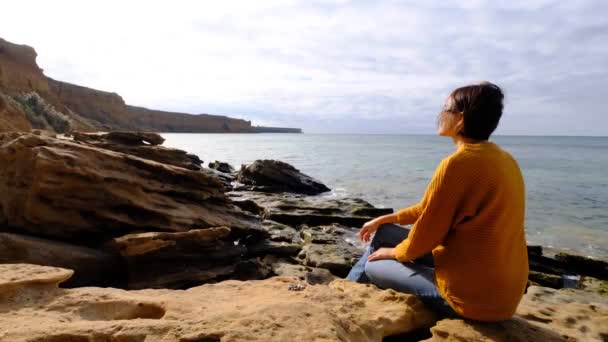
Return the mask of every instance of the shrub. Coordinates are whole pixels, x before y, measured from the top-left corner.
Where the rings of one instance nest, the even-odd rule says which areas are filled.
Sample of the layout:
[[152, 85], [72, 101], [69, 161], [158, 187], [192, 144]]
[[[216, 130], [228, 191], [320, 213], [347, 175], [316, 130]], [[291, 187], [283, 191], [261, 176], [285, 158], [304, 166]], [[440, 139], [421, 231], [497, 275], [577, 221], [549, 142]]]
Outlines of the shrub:
[[71, 119], [63, 113], [58, 111], [35, 92], [25, 94], [14, 97], [22, 106], [27, 117], [33, 128], [41, 129], [52, 130], [58, 133], [65, 133], [71, 130]]

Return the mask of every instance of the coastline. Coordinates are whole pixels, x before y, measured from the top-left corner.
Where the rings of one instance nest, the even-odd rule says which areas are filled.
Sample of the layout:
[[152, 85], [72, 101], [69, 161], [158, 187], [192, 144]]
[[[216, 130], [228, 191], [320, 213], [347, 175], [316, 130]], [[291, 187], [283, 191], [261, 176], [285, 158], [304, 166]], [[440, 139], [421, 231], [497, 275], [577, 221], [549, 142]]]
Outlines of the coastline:
[[[69, 137], [59, 137], [46, 131], [0, 134], [0, 161], [5, 165], [0, 173], [1, 207], [13, 209], [1, 211], [1, 221], [10, 223], [0, 228], [0, 256], [2, 272], [0, 291], [0, 301], [1, 338], [24, 342], [37, 335], [41, 341], [58, 341], [63, 336], [115, 336], [114, 325], [126, 336], [142, 335], [173, 336], [173, 340], [191, 341], [203, 339], [269, 340], [277, 336], [301, 336], [309, 339], [324, 336], [329, 340], [350, 340], [377, 341], [385, 337], [423, 331], [423, 336], [438, 339], [445, 335], [484, 340], [511, 339], [522, 334], [536, 340], [557, 340], [564, 337], [591, 339], [604, 335], [608, 310], [608, 263], [563, 253], [548, 259], [540, 246], [528, 246], [531, 270], [528, 290], [514, 318], [506, 323], [481, 325], [457, 319], [439, 319], [414, 296], [342, 280], [362, 252], [353, 237], [362, 223], [393, 210], [375, 207], [361, 198], [324, 198], [330, 189], [322, 182], [279, 160], [257, 160], [237, 170], [225, 162], [205, 162], [192, 153], [162, 146], [164, 139], [157, 134], [128, 132], [76, 133]], [[565, 317], [576, 312], [593, 320], [575, 319], [564, 325]], [[262, 331], [250, 328], [243, 320], [268, 327]], [[25, 328], [14, 327], [15, 320], [29, 322]], [[236, 319], [235, 324], [225, 325], [227, 315]], [[209, 295], [219, 298], [217, 303], [202, 299]], [[199, 305], [213, 305], [213, 310], [201, 311]], [[46, 316], [44, 321], [30, 311]], [[300, 316], [303, 309], [310, 316]], [[345, 323], [352, 328], [342, 330]]]

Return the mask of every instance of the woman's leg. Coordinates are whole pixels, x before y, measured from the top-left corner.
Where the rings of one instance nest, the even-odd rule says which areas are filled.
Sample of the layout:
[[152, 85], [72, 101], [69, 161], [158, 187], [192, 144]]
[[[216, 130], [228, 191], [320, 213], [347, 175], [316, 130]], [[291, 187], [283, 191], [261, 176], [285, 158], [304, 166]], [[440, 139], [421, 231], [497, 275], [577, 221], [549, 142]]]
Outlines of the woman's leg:
[[409, 230], [400, 226], [392, 224], [385, 224], [380, 226], [375, 233], [369, 246], [359, 260], [353, 267], [347, 276], [346, 279], [357, 282], [364, 283], [369, 283], [369, 280], [365, 274], [365, 266], [367, 262], [367, 259], [373, 252], [382, 247], [393, 247], [398, 244], [406, 238], [409, 232]]
[[378, 260], [366, 263], [365, 268], [366, 277], [374, 284], [383, 289], [393, 289], [400, 292], [414, 294], [418, 297], [427, 305], [444, 316], [453, 317], [458, 316], [441, 295], [436, 286], [434, 280], [434, 269], [423, 265], [411, 262], [406, 263], [402, 263], [396, 260]]
[[[346, 279], [357, 282], [368, 283], [369, 281], [365, 273], [365, 264], [366, 266], [368, 256], [378, 249], [384, 247], [392, 248], [407, 238], [410, 230], [407, 228], [394, 224], [382, 224], [375, 233], [369, 246], [359, 260], [353, 267], [347, 276]], [[433, 267], [433, 260], [432, 255], [430, 253], [414, 261], [414, 262]]]

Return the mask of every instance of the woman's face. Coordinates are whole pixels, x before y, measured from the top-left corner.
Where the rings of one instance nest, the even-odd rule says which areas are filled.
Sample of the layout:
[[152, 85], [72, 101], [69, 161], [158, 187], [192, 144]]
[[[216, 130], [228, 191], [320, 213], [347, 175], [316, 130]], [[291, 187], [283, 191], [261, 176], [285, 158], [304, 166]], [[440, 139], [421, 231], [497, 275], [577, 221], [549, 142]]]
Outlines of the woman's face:
[[463, 113], [461, 112], [457, 112], [454, 110], [453, 99], [450, 97], [448, 97], [438, 117], [438, 129], [437, 133], [441, 136], [456, 137], [463, 127], [464, 122]]

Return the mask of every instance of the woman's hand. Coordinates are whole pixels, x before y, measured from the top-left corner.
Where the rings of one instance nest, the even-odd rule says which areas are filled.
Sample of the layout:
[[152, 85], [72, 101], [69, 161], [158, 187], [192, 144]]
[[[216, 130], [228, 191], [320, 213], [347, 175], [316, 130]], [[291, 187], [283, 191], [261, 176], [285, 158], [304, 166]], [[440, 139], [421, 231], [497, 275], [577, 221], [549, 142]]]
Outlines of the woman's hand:
[[368, 261], [382, 260], [385, 259], [395, 259], [394, 248], [380, 248], [373, 253], [368, 257]]
[[359, 232], [359, 237], [361, 241], [365, 242], [369, 242], [372, 234], [378, 229], [381, 224], [378, 219], [374, 219], [365, 223]]

